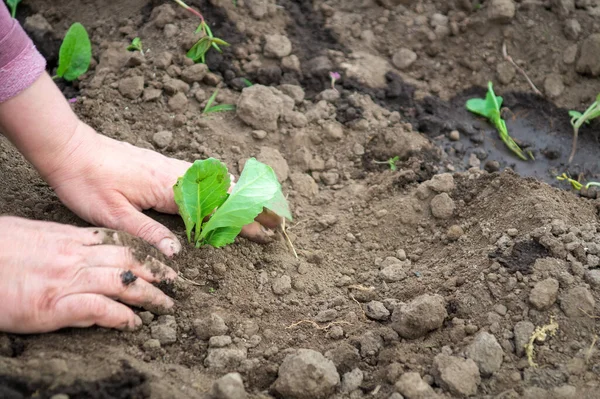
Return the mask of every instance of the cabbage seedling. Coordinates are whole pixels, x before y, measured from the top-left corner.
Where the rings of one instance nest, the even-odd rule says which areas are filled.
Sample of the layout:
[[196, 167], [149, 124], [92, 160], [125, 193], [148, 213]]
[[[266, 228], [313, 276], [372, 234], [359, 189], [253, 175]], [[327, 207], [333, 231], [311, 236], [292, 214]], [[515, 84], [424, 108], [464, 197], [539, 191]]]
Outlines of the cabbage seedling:
[[399, 156], [396, 156], [391, 158], [386, 161], [373, 161], [373, 163], [378, 164], [387, 164], [389, 167], [391, 171], [396, 171], [397, 169], [396, 163], [399, 161]]
[[15, 18], [18, 4], [22, 1], [20, 0], [6, 0], [7, 4], [9, 7], [11, 11], [11, 17], [14, 18]]
[[126, 48], [128, 52], [129, 51], [139, 51], [143, 56], [144, 54], [141, 39], [138, 37], [137, 37], [133, 39], [130, 45]]
[[210, 28], [206, 22], [202, 14], [186, 4], [181, 0], [173, 0], [180, 6], [196, 16], [201, 20], [200, 24], [194, 33], [204, 32], [204, 36], [193, 45], [191, 49], [187, 52], [186, 56], [191, 59], [196, 63], [200, 62], [204, 63], [206, 62], [205, 57], [210, 48], [213, 48], [219, 52], [222, 52], [220, 46], [229, 46], [230, 44], [214, 36]]
[[219, 89], [217, 88], [208, 100], [203, 111], [203, 114], [207, 114], [211, 113], [227, 111], [232, 111], [236, 110], [236, 106], [232, 104], [221, 104], [213, 106], [212, 105], [214, 102], [218, 93]]
[[331, 87], [333, 90], [337, 90], [335, 87], [335, 82], [341, 78], [341, 75], [337, 72], [329, 72]]
[[566, 181], [570, 183], [574, 190], [580, 191], [583, 188], [589, 189], [591, 187], [600, 187], [600, 182], [596, 182], [592, 181], [585, 184], [585, 185], [578, 181], [571, 178], [565, 173], [561, 175], [556, 177], [557, 180], [562, 181]]
[[[528, 158], [523, 151], [511, 137], [508, 132], [505, 121], [502, 119], [500, 111], [503, 102], [503, 98], [495, 95], [492, 82], [488, 82], [488, 91], [485, 99], [477, 98], [469, 99], [466, 103], [466, 107], [469, 111], [487, 118], [495, 126], [499, 133], [500, 137], [507, 147], [519, 157], [524, 160], [528, 160]], [[533, 159], [531, 152], [528, 152], [529, 157]]]
[[173, 189], [175, 201], [178, 206], [180, 214], [185, 224], [187, 237], [190, 242], [194, 241], [196, 248], [207, 244], [217, 248], [232, 243], [245, 225], [250, 224], [266, 208], [287, 219], [292, 220], [290, 210], [279, 183], [272, 168], [252, 158], [247, 161], [238, 182], [229, 195], [230, 179], [227, 167], [217, 159], [210, 158], [205, 160], [197, 160], [176, 183]]
[[568, 112], [571, 117], [571, 124], [573, 127], [573, 136], [572, 149], [569, 158], [568, 162], [571, 163], [574, 157], [577, 148], [578, 132], [582, 125], [585, 123], [589, 124], [591, 120], [596, 118], [600, 116], [600, 94], [598, 94], [596, 100], [583, 114], [577, 111], [572, 110]]
[[59, 50], [59, 60], [56, 74], [52, 79], [63, 78], [68, 81], [73, 81], [88, 71], [92, 55], [91, 44], [86, 30], [81, 23], [74, 23], [67, 32]]

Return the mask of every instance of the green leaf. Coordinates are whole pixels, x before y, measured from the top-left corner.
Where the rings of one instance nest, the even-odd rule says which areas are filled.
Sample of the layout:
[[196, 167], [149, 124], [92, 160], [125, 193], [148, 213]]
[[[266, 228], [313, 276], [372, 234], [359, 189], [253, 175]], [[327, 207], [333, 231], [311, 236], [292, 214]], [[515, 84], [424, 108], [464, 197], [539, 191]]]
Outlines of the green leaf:
[[272, 168], [252, 158], [247, 161], [239, 180], [226, 201], [216, 211], [203, 227], [201, 235], [205, 242], [213, 246], [218, 247], [231, 243], [240, 232], [243, 226], [252, 223], [257, 216], [266, 208], [272, 210], [280, 216], [291, 220], [292, 218], [287, 202], [282, 194], [281, 187]]
[[210, 47], [211, 43], [208, 37], [203, 37], [187, 52], [186, 56], [191, 59], [196, 63], [202, 60], [204, 56]]
[[493, 119], [500, 116], [500, 110], [503, 100], [503, 98], [499, 96], [496, 96], [493, 90], [493, 86], [491, 82], [488, 83], [488, 91], [485, 99], [476, 98], [467, 100], [466, 107], [469, 111], [485, 117], [492, 120]]
[[7, 3], [9, 7], [11, 10], [11, 17], [15, 19], [17, 7], [21, 0], [7, 0]]
[[60, 48], [59, 55], [59, 60], [57, 72], [57, 77], [63, 77], [66, 81], [71, 81], [76, 79], [87, 71], [89, 67], [92, 54], [91, 49], [91, 45], [86, 29], [79, 23], [74, 23], [67, 32]]
[[195, 226], [195, 240], [198, 245], [200, 238], [200, 232], [203, 221], [208, 216], [227, 199], [227, 194], [230, 184], [230, 178], [226, 166], [218, 160], [213, 158], [203, 160], [197, 160], [186, 172], [183, 177], [180, 177], [174, 187], [174, 198], [186, 227], [186, 233], [189, 241], [191, 241], [191, 234]]
[[205, 114], [209, 112], [208, 110], [210, 109], [217, 96], [219, 89], [217, 88], [210, 97], [207, 102], [203, 111], [203, 114]]
[[229, 111], [235, 111], [236, 109], [236, 105], [232, 104], [219, 104], [208, 109], [203, 112], [205, 114], [220, 112]]
[[131, 43], [126, 49], [129, 51], [138, 51], [142, 52], [142, 43], [140, 38], [138, 37], [137, 37], [133, 39]]
[[253, 84], [250, 80], [246, 78], [241, 78], [242, 82], [247, 86], [245, 87], [249, 87], [253, 86]]

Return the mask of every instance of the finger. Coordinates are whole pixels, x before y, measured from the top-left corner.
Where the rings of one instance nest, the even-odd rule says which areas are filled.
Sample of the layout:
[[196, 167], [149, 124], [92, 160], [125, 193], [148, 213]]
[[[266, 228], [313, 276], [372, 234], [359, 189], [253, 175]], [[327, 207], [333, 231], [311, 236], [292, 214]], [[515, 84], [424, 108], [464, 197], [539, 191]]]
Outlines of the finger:
[[174, 270], [148, 254], [144, 259], [138, 257], [136, 253], [129, 247], [114, 245], [97, 245], [99, 246], [84, 247], [83, 253], [88, 265], [94, 267], [100, 267], [119, 268], [129, 270], [135, 275], [149, 282], [173, 281], [177, 278], [177, 274]]
[[261, 224], [257, 222], [254, 222], [250, 224], [243, 227], [240, 234], [244, 237], [256, 242], [264, 244], [271, 242], [274, 234], [273, 231], [267, 229]]
[[102, 327], [111, 328], [127, 331], [132, 331], [138, 328], [142, 325], [142, 320], [128, 307], [102, 295], [86, 293], [65, 296], [58, 301], [55, 308], [56, 314], [54, 321], [58, 324], [56, 328], [71, 327], [88, 327], [95, 324]]
[[273, 229], [282, 224], [283, 218], [278, 215], [272, 211], [264, 208], [262, 213], [258, 215], [258, 216], [255, 220], [264, 226], [268, 228]]
[[138, 306], [157, 314], [169, 314], [174, 305], [173, 300], [153, 285], [142, 279], [138, 279], [131, 271], [117, 268], [91, 267], [85, 267], [78, 272], [69, 291], [73, 293], [91, 293], [104, 295], [111, 298], [115, 298], [130, 305]]
[[180, 252], [181, 248], [181, 244], [175, 235], [167, 228], [161, 224], [132, 207], [134, 206], [127, 205], [126, 212], [116, 220], [115, 226], [109, 226], [118, 230], [122, 230], [141, 238], [148, 242], [169, 257]]

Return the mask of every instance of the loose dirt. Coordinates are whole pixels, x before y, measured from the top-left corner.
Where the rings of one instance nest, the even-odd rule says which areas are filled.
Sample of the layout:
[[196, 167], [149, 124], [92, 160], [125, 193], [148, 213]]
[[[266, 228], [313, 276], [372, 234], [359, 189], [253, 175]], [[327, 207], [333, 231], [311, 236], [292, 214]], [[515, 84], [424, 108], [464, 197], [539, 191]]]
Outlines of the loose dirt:
[[[416, 1], [382, 0], [321, 1], [221, 0], [190, 2], [204, 13], [215, 35], [233, 44], [221, 54], [211, 50], [207, 70], [195, 67], [184, 55], [198, 37], [193, 32], [199, 22], [170, 2], [141, 0], [80, 2], [28, 0], [17, 14], [54, 69], [60, 39], [72, 21], [87, 26], [93, 45], [93, 68], [79, 81], [63, 87], [77, 114], [101, 134], [190, 161], [213, 156], [223, 160], [235, 174], [251, 155], [275, 167], [296, 219], [287, 228], [300, 257], [296, 259], [282, 238], [263, 246], [240, 238], [225, 249], [187, 246], [170, 264], [186, 279], [164, 289], [177, 300], [176, 314], [160, 316], [138, 310], [145, 324], [139, 332], [125, 333], [94, 328], [32, 336], [0, 335], [0, 397], [15, 398], [420, 398], [592, 398], [598, 395], [600, 356], [597, 351], [600, 250], [599, 201], [580, 197], [554, 178], [564, 172], [590, 180], [599, 179], [597, 124], [584, 127], [575, 163], [566, 165], [572, 139], [567, 109], [585, 110], [600, 90], [593, 64], [600, 65], [600, 52], [595, 51], [599, 6], [594, 1]], [[4, 137], [0, 137], [0, 213], [85, 226], [60, 201]], [[506, 149], [491, 125], [464, 110], [465, 99], [482, 96], [488, 80], [505, 99], [503, 115], [515, 140], [535, 154], [536, 161], [521, 162]], [[536, 343], [532, 368], [524, 348], [535, 328], [554, 320], [559, 326], [556, 334]], [[238, 111], [203, 116], [201, 110], [217, 86], [217, 103], [239, 104]], [[546, 97], [535, 96], [526, 80], [502, 56], [502, 43]], [[184, 224], [177, 216], [148, 213], [171, 229], [185, 242]], [[126, 52], [125, 47], [137, 35], [142, 39], [145, 55]], [[332, 91], [328, 74], [337, 70], [342, 76]], [[50, 25], [33, 23], [31, 15], [42, 16]], [[385, 161], [397, 156], [397, 170], [391, 170]], [[248, 79], [257, 87], [248, 91], [243, 79]]]

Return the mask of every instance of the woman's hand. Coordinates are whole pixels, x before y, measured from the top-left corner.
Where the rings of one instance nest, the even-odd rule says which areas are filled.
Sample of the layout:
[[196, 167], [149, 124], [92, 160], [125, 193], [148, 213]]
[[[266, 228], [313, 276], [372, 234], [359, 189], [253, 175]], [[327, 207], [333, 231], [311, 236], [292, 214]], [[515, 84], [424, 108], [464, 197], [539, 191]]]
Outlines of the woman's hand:
[[4, 216], [0, 218], [0, 331], [19, 333], [32, 333], [47, 332], [66, 327], [85, 327], [93, 325], [124, 330], [133, 330], [141, 325], [141, 319], [127, 306], [112, 299], [117, 299], [124, 303], [142, 307], [159, 314], [169, 313], [174, 302], [151, 283], [176, 279], [177, 275], [175, 271], [152, 257], [142, 257], [130, 248], [113, 244], [123, 241], [118, 232], [96, 228], [80, 228], [48, 222], [33, 221], [21, 218]]

